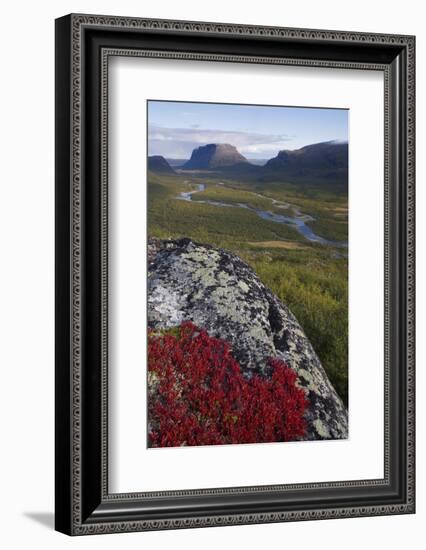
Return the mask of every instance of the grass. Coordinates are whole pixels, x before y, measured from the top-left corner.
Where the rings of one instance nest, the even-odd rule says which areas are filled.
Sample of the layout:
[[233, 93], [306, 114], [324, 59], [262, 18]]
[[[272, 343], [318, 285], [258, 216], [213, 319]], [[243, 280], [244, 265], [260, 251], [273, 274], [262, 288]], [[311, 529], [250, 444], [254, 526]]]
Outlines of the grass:
[[348, 224], [344, 222], [335, 220], [331, 220], [326, 218], [319, 217], [313, 221], [307, 222], [307, 226], [308, 224], [316, 234], [320, 235], [328, 240], [338, 242], [348, 242]]
[[[251, 266], [261, 279], [290, 309], [299, 321], [317, 353], [333, 385], [346, 404], [348, 393], [347, 355], [348, 339], [348, 261], [341, 249], [311, 243], [292, 227], [263, 220], [250, 210], [236, 207], [221, 207], [200, 203], [199, 200], [215, 200], [233, 204], [243, 202], [257, 208], [271, 209], [271, 198], [292, 204], [299, 210], [314, 217], [315, 221], [310, 223], [315, 232], [328, 239], [338, 241], [347, 240], [347, 196], [326, 191], [305, 189], [301, 191], [293, 186], [279, 185], [275, 182], [265, 184], [261, 191], [250, 183], [203, 177], [201, 180], [193, 175], [183, 174], [169, 176], [149, 174], [148, 183], [148, 212], [149, 234], [161, 238], [189, 237], [198, 242], [207, 243], [232, 251], [241, 257]], [[178, 193], [189, 190], [201, 181], [207, 185], [205, 191], [194, 194], [191, 202], [176, 200]], [[292, 216], [286, 209], [279, 211]], [[259, 197], [254, 193], [260, 193], [265, 196]], [[225, 185], [217, 185], [220, 180]]]
[[270, 250], [266, 257], [254, 252], [239, 251], [245, 260], [250, 264], [263, 282], [289, 307], [303, 327], [335, 388], [346, 404], [348, 399], [347, 345], [348, 339], [348, 298], [347, 259], [328, 256], [322, 251], [307, 248], [302, 250]]
[[201, 242], [208, 243], [218, 246], [231, 247], [237, 243], [244, 242], [242, 236], [249, 241], [260, 239], [264, 241], [268, 240], [287, 239], [301, 242], [303, 238], [297, 230], [292, 227], [285, 225], [263, 220], [250, 210], [227, 207], [228, 208], [214, 206], [207, 204], [187, 202], [170, 199], [149, 210], [150, 234], [163, 238], [193, 237]]
[[289, 241], [284, 241], [281, 240], [277, 241], [265, 241], [247, 242], [255, 248], [273, 248], [292, 249], [292, 250], [296, 249], [300, 249], [307, 248], [302, 244], [297, 242]]
[[287, 208], [281, 208], [275, 205], [270, 198], [264, 197], [253, 191], [217, 184], [208, 183], [205, 190], [193, 195], [193, 201], [202, 201], [209, 200], [223, 202], [231, 204], [236, 204], [243, 203], [253, 208], [270, 211], [290, 216], [294, 216], [294, 211], [291, 207]]

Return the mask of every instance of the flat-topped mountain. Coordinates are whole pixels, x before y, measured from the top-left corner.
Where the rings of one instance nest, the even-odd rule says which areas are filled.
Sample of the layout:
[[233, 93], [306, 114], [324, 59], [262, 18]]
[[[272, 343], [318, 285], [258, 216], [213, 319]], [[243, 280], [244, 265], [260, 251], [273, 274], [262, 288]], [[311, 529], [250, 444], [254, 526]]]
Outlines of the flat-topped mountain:
[[199, 147], [193, 150], [191, 157], [183, 166], [182, 169], [193, 170], [205, 170], [224, 167], [244, 163], [248, 163], [247, 159], [242, 155], [239, 152], [235, 146], [228, 144], [207, 144], [207, 145]]
[[168, 173], [173, 175], [174, 171], [164, 157], [160, 155], [148, 156], [148, 170], [155, 172]]
[[306, 146], [296, 150], [283, 150], [279, 152], [277, 156], [269, 160], [264, 166], [264, 170], [286, 178], [297, 179], [311, 178], [338, 179], [347, 180], [348, 172], [348, 142], [329, 141]]

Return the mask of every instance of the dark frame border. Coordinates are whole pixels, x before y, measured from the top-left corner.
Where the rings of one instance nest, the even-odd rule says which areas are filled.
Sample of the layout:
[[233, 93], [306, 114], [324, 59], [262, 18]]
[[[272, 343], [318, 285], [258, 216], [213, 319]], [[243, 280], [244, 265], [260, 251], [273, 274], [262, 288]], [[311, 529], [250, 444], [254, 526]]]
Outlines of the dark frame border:
[[[414, 134], [415, 130], [414, 61], [415, 38], [411, 36], [385, 35], [179, 21], [137, 19], [73, 14], [56, 20], [56, 447], [56, 530], [73, 535], [345, 517], [414, 513]], [[112, 55], [121, 55], [254, 63], [266, 63], [382, 70], [385, 76], [385, 269], [385, 361], [388, 366], [385, 384], [385, 476], [383, 480], [363, 480], [359, 482], [323, 483], [150, 493], [107, 494], [107, 432], [106, 411], [108, 384], [106, 374], [107, 342], [107, 160], [106, 133], [108, 117], [107, 84], [108, 57]]]

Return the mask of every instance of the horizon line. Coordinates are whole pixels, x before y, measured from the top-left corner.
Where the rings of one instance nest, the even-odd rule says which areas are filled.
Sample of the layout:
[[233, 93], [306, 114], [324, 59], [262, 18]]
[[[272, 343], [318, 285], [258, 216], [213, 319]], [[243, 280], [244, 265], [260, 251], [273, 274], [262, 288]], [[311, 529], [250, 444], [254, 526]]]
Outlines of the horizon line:
[[[279, 153], [283, 151], [297, 151], [310, 146], [323, 144], [327, 143], [344, 144], [349, 144], [349, 139], [333, 139], [317, 142], [309, 143], [300, 147], [293, 149], [279, 149], [275, 156]], [[274, 156], [270, 157], [250, 157], [249, 154], [242, 154], [237, 147], [230, 143], [219, 142], [215, 143], [210, 142], [203, 145], [199, 145], [193, 149], [190, 156], [192, 155], [192, 152], [202, 147], [205, 147], [211, 145], [229, 145], [233, 147], [241, 154], [248, 159], [252, 158], [252, 160], [267, 160], [275, 157]], [[166, 159], [181, 160], [189, 160], [190, 157], [186, 158], [182, 157], [171, 156], [167, 156], [160, 154], [155, 153], [153, 154], [148, 154], [147, 156], [148, 158], [156, 156], [162, 157]]]

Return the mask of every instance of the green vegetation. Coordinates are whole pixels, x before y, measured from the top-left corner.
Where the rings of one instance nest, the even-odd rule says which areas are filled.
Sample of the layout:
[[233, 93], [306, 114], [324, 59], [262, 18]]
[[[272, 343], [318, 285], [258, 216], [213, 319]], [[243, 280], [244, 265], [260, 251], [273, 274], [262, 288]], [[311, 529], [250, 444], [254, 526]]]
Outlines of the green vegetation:
[[307, 222], [307, 226], [308, 224], [316, 234], [320, 235], [328, 240], [332, 241], [341, 242], [347, 242], [348, 238], [348, 226], [347, 222], [336, 221], [320, 217], [315, 220], [311, 222]]
[[347, 346], [348, 338], [348, 297], [347, 258], [338, 256], [335, 252], [325, 251], [322, 247], [291, 250], [270, 249], [266, 254], [264, 249], [253, 248], [251, 252], [239, 252], [253, 268], [264, 283], [289, 307], [303, 327], [338, 393], [347, 405], [348, 393]]
[[[253, 207], [293, 216], [297, 211], [311, 216], [316, 220], [308, 223], [316, 233], [332, 241], [347, 241], [347, 193], [336, 193], [306, 186], [302, 188], [290, 184], [275, 182], [260, 183], [233, 179], [223, 179], [204, 174], [199, 178], [192, 174], [164, 175], [148, 173], [148, 212], [149, 234], [161, 238], [189, 237], [198, 242], [207, 243], [230, 250], [244, 259], [255, 271], [261, 279], [293, 312], [304, 329], [339, 395], [347, 404], [348, 388], [347, 348], [348, 338], [348, 307], [347, 250], [308, 242], [294, 227], [264, 220], [248, 209], [237, 207], [220, 207], [199, 202], [211, 200], [232, 204], [243, 203]], [[200, 182], [206, 184], [206, 190], [193, 194], [190, 202], [175, 199], [179, 193], [197, 189]], [[291, 208], [283, 209], [272, 203], [272, 199], [292, 204]]]
[[191, 237], [200, 242], [231, 248], [236, 244], [243, 242], [242, 235], [249, 241], [261, 240], [290, 239], [296, 241], [303, 241], [303, 237], [292, 227], [285, 225], [263, 220], [257, 216], [255, 212], [246, 209], [229, 207], [223, 208], [207, 204], [169, 199], [149, 210], [150, 234], [163, 238]]
[[286, 208], [274, 204], [272, 199], [259, 194], [253, 191], [250, 191], [236, 187], [232, 187], [232, 184], [214, 184], [211, 183], [206, 185], [206, 190], [193, 195], [193, 201], [204, 201], [208, 200], [222, 202], [230, 204], [245, 204], [253, 208], [269, 211], [288, 216], [295, 216], [295, 211], [290, 205]]

